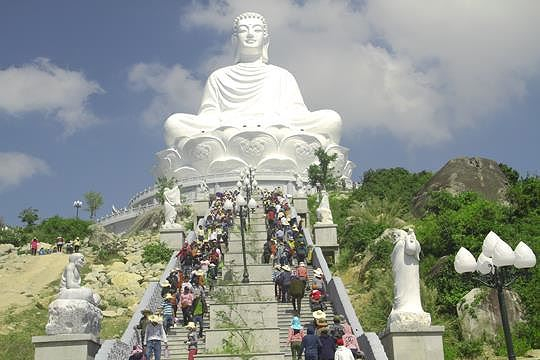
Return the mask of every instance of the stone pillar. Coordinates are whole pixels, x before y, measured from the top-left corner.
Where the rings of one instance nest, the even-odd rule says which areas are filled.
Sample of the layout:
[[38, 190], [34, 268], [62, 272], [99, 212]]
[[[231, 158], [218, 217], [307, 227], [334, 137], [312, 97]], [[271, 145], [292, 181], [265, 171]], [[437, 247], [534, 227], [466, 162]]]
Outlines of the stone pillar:
[[309, 226], [310, 222], [309, 215], [309, 211], [308, 207], [307, 198], [305, 195], [299, 195], [297, 194], [293, 199], [293, 203], [298, 215], [304, 220], [304, 227]]
[[206, 199], [199, 199], [194, 201], [193, 204], [194, 227], [194, 229], [197, 229], [197, 224], [199, 219], [205, 217], [209, 209], [209, 202], [208, 198], [204, 198]]
[[381, 341], [384, 347], [389, 360], [407, 360], [411, 359], [420, 360], [444, 360], [443, 342], [442, 338], [444, 330], [444, 326], [430, 326], [420, 327], [416, 329], [401, 329], [397, 327], [390, 326], [390, 329], [386, 329], [381, 337]]
[[35, 348], [35, 360], [49, 360], [53, 359], [58, 360], [93, 360], [100, 347], [100, 341], [94, 334], [62, 334], [58, 335], [36, 336], [31, 338]]
[[337, 224], [315, 223], [313, 227], [314, 235], [314, 244], [320, 248], [327, 259], [333, 259], [334, 264], [337, 260], [339, 250], [339, 246], [337, 240]]
[[160, 229], [160, 241], [166, 245], [170, 249], [175, 250], [179, 250], [183, 245], [185, 237], [184, 227], [179, 224], [177, 224], [181, 226], [177, 228], [164, 229]]

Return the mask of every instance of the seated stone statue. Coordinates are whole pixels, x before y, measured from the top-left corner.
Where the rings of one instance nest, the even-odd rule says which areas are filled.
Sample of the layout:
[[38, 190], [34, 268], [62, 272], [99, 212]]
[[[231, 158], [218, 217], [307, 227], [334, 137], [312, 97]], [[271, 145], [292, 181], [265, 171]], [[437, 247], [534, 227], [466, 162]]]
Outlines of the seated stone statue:
[[92, 289], [81, 287], [80, 271], [84, 265], [85, 261], [84, 256], [80, 253], [74, 253], [69, 256], [69, 262], [62, 274], [60, 285], [60, 292], [57, 299], [74, 299], [85, 300], [95, 305], [98, 305], [100, 301], [99, 295], [93, 292]]
[[286, 128], [298, 131], [305, 131], [316, 135], [322, 145], [339, 144], [341, 128], [341, 118], [336, 112], [329, 110], [310, 112], [305, 105], [295, 78], [286, 70], [277, 66], [268, 64], [268, 56], [269, 36], [267, 23], [262, 15], [249, 12], [240, 15], [234, 20], [233, 39], [236, 43], [236, 64], [218, 69], [211, 74], [207, 81], [198, 115], [178, 113], [172, 115], [165, 121], [165, 141], [168, 146], [180, 148], [192, 136], [221, 128], [226, 137], [246, 128], [254, 128], [262, 130], [269, 128]]
[[79, 253], [74, 253], [69, 256], [69, 262], [62, 273], [59, 296], [49, 306], [48, 310], [49, 316], [46, 331], [47, 335], [70, 334], [92, 334], [99, 337], [102, 315], [101, 311], [97, 306], [100, 302], [100, 297], [89, 288], [81, 287], [81, 282], [80, 271], [84, 264], [84, 256]]

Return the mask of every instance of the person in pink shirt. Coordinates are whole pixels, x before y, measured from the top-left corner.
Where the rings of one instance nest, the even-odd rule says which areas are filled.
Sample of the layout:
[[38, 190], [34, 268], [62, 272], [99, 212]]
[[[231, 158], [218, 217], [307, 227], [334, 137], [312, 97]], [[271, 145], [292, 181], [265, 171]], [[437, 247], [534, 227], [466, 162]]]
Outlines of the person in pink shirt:
[[288, 335], [287, 344], [290, 345], [292, 355], [292, 359], [298, 359], [300, 355], [301, 344], [304, 336], [304, 331], [298, 316], [294, 316], [291, 322], [291, 325], [289, 329]]
[[183, 317], [183, 326], [187, 326], [187, 325], [191, 320], [191, 309], [194, 297], [189, 288], [188, 287], [184, 287], [184, 291], [183, 292], [180, 296], [180, 303], [182, 311]]

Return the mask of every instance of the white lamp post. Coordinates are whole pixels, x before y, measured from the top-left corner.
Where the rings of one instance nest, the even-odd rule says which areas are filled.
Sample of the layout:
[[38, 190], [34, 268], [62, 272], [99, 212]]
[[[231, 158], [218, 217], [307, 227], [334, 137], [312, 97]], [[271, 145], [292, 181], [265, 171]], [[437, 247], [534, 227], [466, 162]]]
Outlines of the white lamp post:
[[78, 220], [79, 216], [78, 214], [79, 212], [79, 208], [82, 207], [82, 201], [78, 200], [77, 200], [73, 202], [73, 207], [77, 208], [76, 209], [76, 217]]
[[520, 242], [514, 250], [496, 234], [490, 230], [483, 243], [482, 251], [477, 260], [474, 257], [466, 248], [461, 247], [455, 256], [454, 267], [459, 274], [477, 272], [481, 274], [476, 280], [489, 287], [497, 289], [498, 298], [507, 350], [508, 359], [513, 360], [517, 359], [514, 352], [507, 312], [505, 303], [503, 289], [516, 280], [517, 276], [510, 278], [508, 276], [512, 266], [517, 269], [527, 269], [536, 266], [536, 257], [532, 250], [524, 243]]
[[240, 223], [241, 238], [242, 246], [242, 252], [244, 269], [242, 283], [249, 283], [249, 275], [247, 267], [246, 257], [245, 238], [245, 212], [250, 212], [247, 208], [247, 203], [243, 196], [239, 193], [236, 199], [236, 203], [239, 209]]

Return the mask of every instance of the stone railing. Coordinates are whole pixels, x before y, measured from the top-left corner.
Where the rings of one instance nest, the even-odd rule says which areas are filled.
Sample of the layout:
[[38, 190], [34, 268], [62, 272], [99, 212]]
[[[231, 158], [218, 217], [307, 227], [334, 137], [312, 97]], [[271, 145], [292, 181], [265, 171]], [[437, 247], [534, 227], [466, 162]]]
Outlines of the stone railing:
[[[124, 360], [128, 359], [134, 345], [138, 344], [142, 344], [142, 339], [140, 339], [140, 331], [136, 328], [142, 316], [141, 310], [145, 309], [149, 309], [154, 313], [162, 303], [161, 288], [158, 282], [150, 282], [126, 329], [120, 340], [116, 339], [112, 340], [105, 340], [95, 357], [95, 360]], [[177, 266], [177, 253], [174, 251], [171, 257], [161, 276], [160, 281], [165, 281], [170, 272]]]
[[124, 208], [119, 210], [115, 213], [111, 213], [99, 218], [97, 222], [103, 226], [105, 226], [111, 223], [120, 221], [132, 218], [138, 216], [148, 210], [157, 207], [161, 205], [157, 203], [156, 204], [152, 203], [153, 204], [140, 205], [142, 206]]
[[341, 314], [345, 317], [351, 326], [354, 334], [357, 338], [360, 346], [365, 355], [367, 360], [388, 360], [388, 359], [378, 335], [372, 332], [364, 332], [352, 305], [346, 289], [342, 281], [339, 277], [334, 277], [331, 272], [324, 257], [321, 249], [314, 244], [311, 238], [311, 230], [307, 228], [303, 231], [309, 246], [313, 246], [312, 264], [314, 268], [321, 268], [326, 282], [328, 295], [333, 304], [334, 312]]

